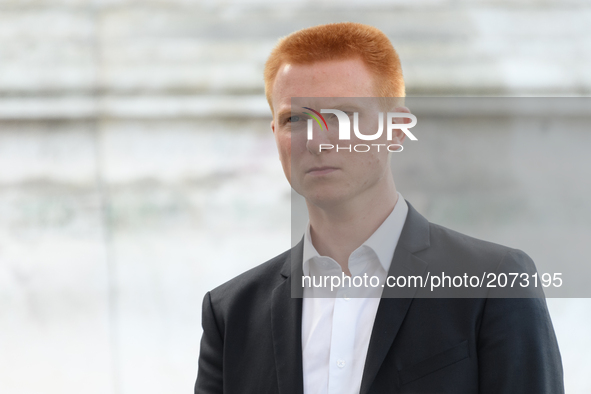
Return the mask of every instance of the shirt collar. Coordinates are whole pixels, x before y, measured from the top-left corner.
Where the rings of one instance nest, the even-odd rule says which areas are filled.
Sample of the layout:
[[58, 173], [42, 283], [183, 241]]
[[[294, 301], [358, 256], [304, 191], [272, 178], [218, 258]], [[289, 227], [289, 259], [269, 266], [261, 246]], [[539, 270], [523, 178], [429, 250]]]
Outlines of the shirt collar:
[[[405, 222], [408, 211], [408, 206], [400, 193], [398, 193], [398, 199], [393, 210], [373, 234], [358, 248], [368, 247], [372, 249], [377, 256], [380, 263], [387, 273], [390, 267], [397, 244]], [[312, 243], [310, 231], [310, 223], [308, 222], [304, 238], [303, 253], [303, 271], [304, 275], [309, 275], [309, 264], [311, 259], [317, 257], [321, 257]]]

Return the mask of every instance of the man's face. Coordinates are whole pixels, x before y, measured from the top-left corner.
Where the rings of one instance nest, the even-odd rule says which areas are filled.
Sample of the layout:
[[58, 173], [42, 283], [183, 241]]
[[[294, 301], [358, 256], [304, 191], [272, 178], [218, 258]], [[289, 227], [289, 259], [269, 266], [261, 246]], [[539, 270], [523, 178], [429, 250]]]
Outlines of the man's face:
[[[323, 129], [314, 122], [313, 139], [308, 140], [306, 129], [307, 117], [294, 116], [296, 108], [292, 109], [292, 97], [305, 97], [306, 106], [317, 110], [324, 109], [340, 109], [350, 114], [351, 126], [353, 126], [353, 112], [359, 112], [360, 128], [365, 128], [364, 134], [374, 134], [378, 128], [378, 111], [377, 100], [369, 99], [374, 96], [374, 78], [360, 58], [313, 63], [308, 65], [284, 64], [278, 71], [272, 91], [272, 100], [274, 111], [274, 117], [271, 126], [274, 133], [284, 171], [287, 178], [294, 190], [316, 205], [323, 207], [344, 202], [378, 191], [391, 174], [388, 162], [388, 152], [384, 147], [366, 152], [352, 152], [333, 149], [320, 151], [319, 144], [327, 144], [345, 146], [360, 144], [400, 144], [405, 134], [394, 132], [394, 139], [387, 142], [385, 131], [379, 140], [366, 141], [358, 140], [352, 132], [350, 140], [338, 141], [338, 122], [328, 114], [324, 115], [329, 124], [328, 130]], [[367, 99], [352, 100], [342, 98], [368, 97]]]

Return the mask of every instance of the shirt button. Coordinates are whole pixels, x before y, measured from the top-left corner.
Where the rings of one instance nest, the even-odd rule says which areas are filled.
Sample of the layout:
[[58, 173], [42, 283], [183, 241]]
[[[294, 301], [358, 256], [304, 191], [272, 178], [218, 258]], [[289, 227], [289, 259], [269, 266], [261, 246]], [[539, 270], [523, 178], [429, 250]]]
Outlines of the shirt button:
[[345, 365], [345, 360], [341, 359], [338, 359], [337, 361], [337, 365], [339, 368], [343, 368]]

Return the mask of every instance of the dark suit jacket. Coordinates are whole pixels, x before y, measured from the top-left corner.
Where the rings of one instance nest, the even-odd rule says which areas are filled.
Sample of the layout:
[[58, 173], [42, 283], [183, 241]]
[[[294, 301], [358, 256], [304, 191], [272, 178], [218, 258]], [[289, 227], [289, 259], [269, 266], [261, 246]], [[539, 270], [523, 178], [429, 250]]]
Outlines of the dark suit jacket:
[[[361, 393], [408, 393], [499, 394], [503, 393], [554, 394], [563, 393], [563, 374], [559, 350], [544, 298], [418, 298], [411, 293], [402, 298], [382, 298], [376, 315], [361, 383]], [[291, 260], [295, 267], [301, 265], [303, 243], [209, 292], [204, 297], [202, 322], [203, 330], [195, 394], [225, 394], [302, 394], [303, 388], [301, 334], [302, 298], [291, 298]], [[409, 203], [409, 212], [394, 255], [389, 275], [424, 274], [426, 269], [439, 271], [450, 261], [466, 261], [481, 265], [492, 272], [503, 264], [513, 267], [534, 264], [523, 252], [472, 238], [428, 222]]]

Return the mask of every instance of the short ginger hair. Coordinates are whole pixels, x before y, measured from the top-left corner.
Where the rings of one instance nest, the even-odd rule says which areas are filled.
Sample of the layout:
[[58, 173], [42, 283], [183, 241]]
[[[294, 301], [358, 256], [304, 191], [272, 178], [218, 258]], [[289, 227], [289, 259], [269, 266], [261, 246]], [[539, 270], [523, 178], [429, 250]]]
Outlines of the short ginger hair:
[[344, 60], [354, 58], [360, 58], [375, 77], [375, 91], [377, 97], [405, 97], [405, 87], [399, 57], [387, 36], [380, 30], [372, 26], [350, 22], [343, 22], [315, 26], [297, 31], [281, 39], [272, 51], [265, 65], [264, 76], [266, 98], [273, 112], [272, 91], [276, 75], [283, 64], [309, 64], [317, 62], [333, 60]]

